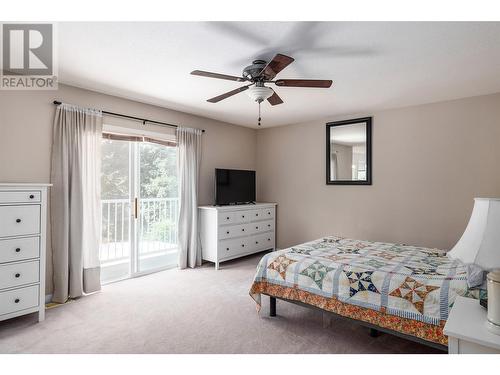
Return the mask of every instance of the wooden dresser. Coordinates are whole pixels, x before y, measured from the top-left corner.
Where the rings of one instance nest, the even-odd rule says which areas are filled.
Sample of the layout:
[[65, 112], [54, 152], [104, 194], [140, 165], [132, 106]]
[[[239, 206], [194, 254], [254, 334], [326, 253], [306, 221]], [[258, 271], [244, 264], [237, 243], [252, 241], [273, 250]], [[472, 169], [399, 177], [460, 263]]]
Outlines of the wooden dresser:
[[24, 184], [0, 183], [0, 321], [26, 314], [38, 312], [38, 321], [43, 321], [45, 314], [45, 278], [47, 210], [47, 191], [50, 184]]
[[199, 206], [199, 214], [200, 234], [202, 250], [202, 259], [214, 262], [216, 269], [220, 268], [218, 263], [266, 250], [275, 250], [275, 203], [258, 203], [249, 205], [213, 206]]

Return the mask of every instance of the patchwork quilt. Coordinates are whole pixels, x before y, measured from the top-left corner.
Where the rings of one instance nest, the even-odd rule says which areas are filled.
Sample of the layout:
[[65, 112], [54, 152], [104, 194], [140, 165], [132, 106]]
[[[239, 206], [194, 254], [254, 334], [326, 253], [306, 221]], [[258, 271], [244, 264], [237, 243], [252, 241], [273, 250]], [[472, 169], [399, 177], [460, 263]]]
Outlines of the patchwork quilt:
[[[261, 293], [296, 300], [360, 320], [364, 320], [406, 333], [445, 344], [442, 334], [442, 329], [454, 300], [458, 295], [478, 298], [478, 291], [469, 290], [467, 286], [465, 265], [459, 261], [447, 258], [445, 251], [420, 247], [387, 243], [363, 241], [331, 236], [286, 249], [266, 254], [259, 263], [250, 294], [260, 307]], [[419, 329], [429, 330], [427, 332], [416, 334]], [[394, 320], [390, 316], [402, 318]]]

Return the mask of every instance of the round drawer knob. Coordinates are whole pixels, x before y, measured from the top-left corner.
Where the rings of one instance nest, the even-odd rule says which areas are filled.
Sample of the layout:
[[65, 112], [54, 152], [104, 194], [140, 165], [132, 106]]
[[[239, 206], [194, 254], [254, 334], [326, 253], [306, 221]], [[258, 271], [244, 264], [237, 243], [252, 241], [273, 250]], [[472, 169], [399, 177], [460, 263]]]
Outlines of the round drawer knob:
[[17, 248], [16, 247], [15, 252], [19, 253], [21, 250], [21, 248]]
[[257, 225], [255, 228], [256, 229], [258, 229]]
[[242, 215], [242, 218], [246, 217], [244, 216], [246, 215]]
[[268, 238], [268, 242], [269, 241], [272, 239]]
[[20, 223], [22, 220], [18, 218], [17, 220], [16, 218], [16, 223]]
[[32, 194], [30, 195], [29, 196], [30, 199], [34, 199], [34, 195]]
[[272, 225], [268, 224], [268, 228], [269, 227]]
[[254, 242], [257, 244], [258, 244], [258, 241]]
[[228, 231], [225, 233], [229, 234], [231, 232]]
[[245, 231], [244, 227], [242, 230], [243, 231]]
[[244, 247], [246, 245], [243, 244], [240, 246]]
[[20, 302], [20, 299], [18, 298], [17, 297], [14, 301], [16, 304]]
[[272, 213], [268, 212], [268, 216], [269, 215]]
[[19, 278], [21, 276], [20, 273], [16, 273], [15, 276], [15, 278]]
[[229, 220], [229, 217], [226, 217], [227, 220]]
[[256, 216], [259, 216], [258, 212], [257, 214], [256, 212]]
[[226, 248], [226, 251], [229, 251], [229, 248]]

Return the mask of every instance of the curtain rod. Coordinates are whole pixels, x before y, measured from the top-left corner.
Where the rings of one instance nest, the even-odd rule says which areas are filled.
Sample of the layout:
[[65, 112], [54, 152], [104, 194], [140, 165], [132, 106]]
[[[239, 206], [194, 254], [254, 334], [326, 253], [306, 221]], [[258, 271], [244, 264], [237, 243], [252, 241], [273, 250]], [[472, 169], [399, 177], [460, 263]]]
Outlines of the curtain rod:
[[[177, 128], [180, 126], [173, 124], [152, 120], [137, 117], [128, 115], [121, 114], [113, 112], [105, 111], [103, 109], [102, 113], [108, 115], [117, 117], [121, 117], [138, 121], [140, 121], [145, 125], [146, 123], [157, 124], [157, 125], [171, 127]], [[60, 101], [54, 100], [53, 103], [55, 105], [60, 105], [63, 103]], [[205, 132], [204, 128], [201, 132]]]

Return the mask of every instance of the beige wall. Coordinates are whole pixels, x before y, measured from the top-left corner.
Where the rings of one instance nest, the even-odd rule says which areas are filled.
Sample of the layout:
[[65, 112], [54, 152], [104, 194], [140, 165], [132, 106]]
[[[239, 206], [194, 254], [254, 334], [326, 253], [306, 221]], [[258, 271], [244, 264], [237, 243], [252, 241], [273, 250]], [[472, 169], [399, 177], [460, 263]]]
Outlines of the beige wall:
[[[200, 204], [213, 204], [213, 191], [214, 187], [213, 176], [215, 167], [228, 168], [256, 169], [256, 130], [228, 124], [213, 120], [98, 93], [69, 86], [61, 85], [58, 91], [0, 91], [0, 182], [50, 182], [50, 161], [52, 125], [55, 108], [51, 101], [56, 99], [79, 105], [104, 109], [110, 111], [128, 114], [206, 130], [203, 136], [202, 147], [203, 151], [200, 180]], [[48, 294], [52, 289], [52, 274], [50, 245], [48, 246], [47, 276]], [[164, 132], [171, 131], [167, 128], [148, 125], [149, 130]], [[116, 120], [105, 118], [106, 122], [116, 124]], [[129, 126], [141, 127], [141, 123], [130, 123]]]
[[[458, 100], [380, 112], [337, 117], [301, 124], [259, 130], [257, 136], [258, 197], [262, 201], [274, 201], [278, 203], [277, 235], [279, 247], [284, 247], [332, 234], [342, 235], [362, 239], [407, 243], [449, 249], [458, 239], [466, 226], [475, 196], [500, 197], [500, 94]], [[373, 115], [373, 186], [326, 186], [325, 181], [325, 122], [366, 116]]]
[[[50, 152], [52, 123], [54, 111], [53, 100], [58, 98], [71, 103], [141, 116], [191, 127], [204, 128], [200, 197], [200, 204], [213, 204], [213, 171], [215, 167], [257, 169], [258, 200], [278, 202], [278, 246], [284, 247], [330, 234], [338, 234], [363, 239], [399, 242], [444, 248], [450, 248], [459, 237], [466, 225], [473, 203], [473, 196], [500, 196], [500, 94], [373, 113], [364, 113], [281, 127], [255, 130], [68, 86], [61, 85], [58, 92], [16, 92], [0, 91], [0, 182], [48, 182], [50, 175]], [[325, 122], [358, 117], [373, 115], [373, 186], [326, 186], [325, 181]], [[51, 255], [49, 246], [47, 279], [49, 293], [51, 289]], [[149, 125], [151, 130], [168, 131], [164, 128]], [[107, 123], [117, 123], [109, 118]]]

